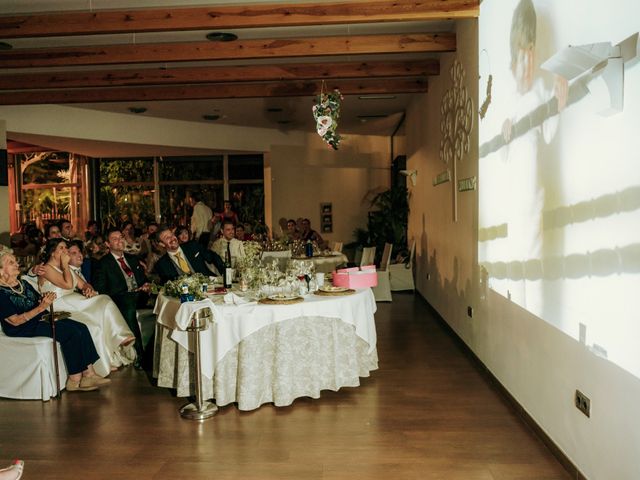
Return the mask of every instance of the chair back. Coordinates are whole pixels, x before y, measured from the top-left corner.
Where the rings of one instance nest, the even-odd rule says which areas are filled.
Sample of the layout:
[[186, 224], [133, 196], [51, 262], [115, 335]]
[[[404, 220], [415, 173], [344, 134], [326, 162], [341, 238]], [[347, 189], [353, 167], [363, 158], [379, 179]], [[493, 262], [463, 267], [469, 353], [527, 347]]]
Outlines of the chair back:
[[389, 243], [385, 243], [385, 244], [381, 261], [379, 270], [382, 271], [386, 271], [388, 270], [391, 258], [391, 253], [393, 248], [393, 244]]
[[343, 249], [343, 242], [336, 242], [338, 241], [334, 242], [332, 249], [332, 251], [341, 253]]
[[360, 266], [370, 265], [374, 264], [376, 248], [375, 246], [373, 247], [364, 247], [362, 251], [362, 256], [360, 262]]

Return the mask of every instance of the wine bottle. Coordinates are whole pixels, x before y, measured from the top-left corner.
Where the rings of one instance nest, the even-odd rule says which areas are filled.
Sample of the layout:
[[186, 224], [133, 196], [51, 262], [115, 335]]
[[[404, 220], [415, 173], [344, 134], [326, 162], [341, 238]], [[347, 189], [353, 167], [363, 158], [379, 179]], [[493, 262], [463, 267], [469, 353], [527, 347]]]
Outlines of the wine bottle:
[[225, 254], [224, 269], [224, 277], [223, 279], [225, 288], [232, 288], [233, 272], [231, 260], [230, 245], [228, 242], [227, 247]]

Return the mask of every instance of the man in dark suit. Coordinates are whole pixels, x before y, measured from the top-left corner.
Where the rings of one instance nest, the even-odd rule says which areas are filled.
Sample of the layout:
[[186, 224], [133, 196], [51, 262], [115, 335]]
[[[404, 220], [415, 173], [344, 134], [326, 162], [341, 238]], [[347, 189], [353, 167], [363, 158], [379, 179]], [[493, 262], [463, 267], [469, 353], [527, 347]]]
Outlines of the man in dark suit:
[[224, 271], [224, 264], [219, 255], [212, 251], [205, 248], [200, 244], [193, 240], [180, 245], [176, 237], [169, 227], [162, 227], [158, 232], [158, 238], [160, 242], [166, 250], [166, 254], [159, 258], [155, 265], [154, 270], [160, 277], [162, 283], [175, 279], [182, 275], [188, 274], [199, 273], [208, 276], [214, 275], [207, 265], [207, 262], [214, 265], [216, 269], [220, 272]]
[[111, 229], [106, 234], [105, 243], [109, 248], [110, 252], [100, 259], [97, 265], [97, 269], [94, 275], [94, 287], [99, 293], [109, 295], [117, 306], [135, 337], [135, 347], [138, 357], [134, 365], [139, 369], [143, 356], [143, 346], [141, 334], [137, 319], [136, 309], [145, 307], [148, 301], [150, 288], [144, 270], [137, 257], [124, 253], [125, 242], [120, 229]]

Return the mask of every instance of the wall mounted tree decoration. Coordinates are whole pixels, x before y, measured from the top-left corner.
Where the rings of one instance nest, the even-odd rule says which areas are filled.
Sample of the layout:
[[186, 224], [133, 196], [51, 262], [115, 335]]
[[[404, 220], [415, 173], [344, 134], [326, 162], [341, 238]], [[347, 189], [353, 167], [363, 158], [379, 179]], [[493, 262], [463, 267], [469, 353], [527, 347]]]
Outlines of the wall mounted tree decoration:
[[453, 212], [454, 221], [457, 221], [457, 164], [462, 158], [464, 154], [469, 152], [470, 144], [470, 136], [474, 118], [473, 102], [464, 84], [466, 73], [460, 62], [456, 59], [451, 66], [450, 72], [452, 86], [444, 95], [441, 104], [441, 112], [440, 128], [441, 132], [440, 151], [440, 157], [453, 171]]

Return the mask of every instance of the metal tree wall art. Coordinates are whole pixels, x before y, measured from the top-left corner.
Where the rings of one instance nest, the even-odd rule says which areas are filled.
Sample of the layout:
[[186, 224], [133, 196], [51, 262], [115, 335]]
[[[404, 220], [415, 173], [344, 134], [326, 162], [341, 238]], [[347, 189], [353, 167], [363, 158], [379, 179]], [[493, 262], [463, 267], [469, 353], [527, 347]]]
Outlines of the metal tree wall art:
[[464, 84], [466, 74], [464, 69], [458, 60], [454, 60], [450, 70], [452, 86], [445, 94], [442, 99], [440, 128], [441, 132], [440, 151], [440, 157], [453, 171], [453, 219], [457, 222], [457, 164], [462, 158], [464, 154], [469, 152], [470, 144], [470, 135], [473, 124], [473, 103]]

